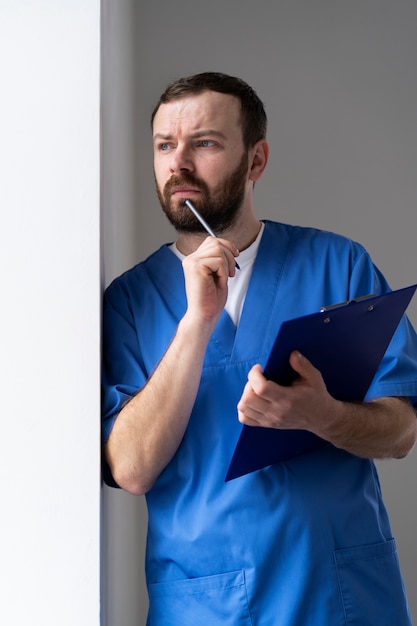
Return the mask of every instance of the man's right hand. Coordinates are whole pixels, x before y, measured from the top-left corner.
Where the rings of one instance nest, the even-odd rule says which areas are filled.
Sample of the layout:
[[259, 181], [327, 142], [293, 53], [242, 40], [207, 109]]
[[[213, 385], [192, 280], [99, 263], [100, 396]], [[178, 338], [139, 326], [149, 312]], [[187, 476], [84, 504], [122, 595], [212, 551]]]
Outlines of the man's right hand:
[[231, 242], [222, 238], [207, 237], [197, 250], [184, 258], [183, 265], [186, 287], [186, 292], [188, 305], [187, 314], [200, 319], [202, 323], [210, 322], [212, 331], [226, 303], [228, 290], [227, 289], [228, 278], [234, 276], [236, 271], [235, 257], [240, 253]]

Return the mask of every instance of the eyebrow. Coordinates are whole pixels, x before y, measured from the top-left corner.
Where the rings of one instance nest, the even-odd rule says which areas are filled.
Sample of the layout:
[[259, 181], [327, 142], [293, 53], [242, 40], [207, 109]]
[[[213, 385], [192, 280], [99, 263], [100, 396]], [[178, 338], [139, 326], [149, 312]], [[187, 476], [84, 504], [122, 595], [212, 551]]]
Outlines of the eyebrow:
[[[196, 139], [207, 136], [213, 136], [221, 138], [225, 140], [227, 139], [226, 135], [220, 131], [215, 130], [211, 129], [202, 129], [194, 132], [190, 134], [191, 139]], [[172, 135], [166, 135], [162, 133], [156, 133], [153, 137], [154, 141], [159, 139], [162, 140], [168, 140], [172, 139]]]

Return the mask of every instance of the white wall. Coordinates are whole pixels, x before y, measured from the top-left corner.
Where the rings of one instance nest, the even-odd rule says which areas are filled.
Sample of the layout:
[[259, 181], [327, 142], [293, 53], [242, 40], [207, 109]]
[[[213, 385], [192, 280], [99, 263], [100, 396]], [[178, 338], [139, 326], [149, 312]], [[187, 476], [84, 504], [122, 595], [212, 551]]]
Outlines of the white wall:
[[[104, 195], [104, 258], [106, 282], [175, 236], [159, 207], [154, 191], [149, 115], [160, 93], [169, 81], [192, 72], [217, 70], [239, 75], [253, 85], [265, 102], [270, 121], [269, 136], [272, 151], [270, 165], [255, 193], [259, 216], [335, 230], [363, 242], [395, 288], [417, 281], [417, 249], [414, 241], [417, 230], [417, 126], [414, 119], [417, 108], [417, 75], [414, 67], [417, 56], [417, 5], [407, 0], [280, 0], [215, 0], [197, 5], [192, 0], [178, 0], [174, 3], [104, 0], [105, 14], [103, 73], [108, 80], [103, 106], [107, 107], [104, 128], [104, 159], [107, 189]], [[146, 519], [142, 500], [105, 490], [106, 516], [106, 550], [110, 560], [107, 571], [109, 619], [105, 626], [134, 626], [145, 623], [146, 601], [142, 571], [143, 548]], [[384, 493], [398, 545], [413, 614], [417, 616], [416, 548], [415, 533], [417, 522], [415, 475], [417, 468], [417, 455], [415, 451], [407, 460], [379, 463]], [[409, 307], [412, 320], [417, 324], [417, 300]]]
[[100, 287], [99, 268], [99, 61], [100, 9], [99, 0], [0, 0], [0, 240], [1, 298], [0, 349], [1, 413], [0, 623], [6, 626], [98, 626], [100, 618], [100, 587], [99, 358]]

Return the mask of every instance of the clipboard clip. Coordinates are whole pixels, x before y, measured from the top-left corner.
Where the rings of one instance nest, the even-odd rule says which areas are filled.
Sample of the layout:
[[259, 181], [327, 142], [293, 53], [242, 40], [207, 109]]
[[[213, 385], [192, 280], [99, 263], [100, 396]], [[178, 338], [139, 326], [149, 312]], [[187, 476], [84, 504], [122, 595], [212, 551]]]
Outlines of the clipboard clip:
[[320, 312], [325, 312], [331, 310], [336, 309], [343, 306], [349, 305], [353, 303], [357, 303], [377, 296], [373, 293], [367, 295], [361, 296], [357, 298], [327, 306], [323, 306], [320, 310]]

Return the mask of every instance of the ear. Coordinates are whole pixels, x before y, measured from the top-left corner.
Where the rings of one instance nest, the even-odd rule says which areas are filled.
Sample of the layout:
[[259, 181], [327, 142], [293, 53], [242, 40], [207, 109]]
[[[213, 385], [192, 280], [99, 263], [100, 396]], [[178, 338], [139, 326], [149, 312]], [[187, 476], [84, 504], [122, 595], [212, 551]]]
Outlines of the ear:
[[260, 139], [255, 145], [249, 152], [251, 160], [250, 159], [249, 179], [255, 182], [260, 179], [267, 165], [269, 154], [269, 145], [266, 139]]

